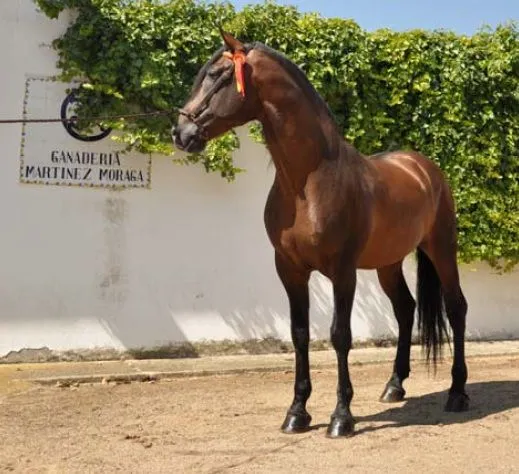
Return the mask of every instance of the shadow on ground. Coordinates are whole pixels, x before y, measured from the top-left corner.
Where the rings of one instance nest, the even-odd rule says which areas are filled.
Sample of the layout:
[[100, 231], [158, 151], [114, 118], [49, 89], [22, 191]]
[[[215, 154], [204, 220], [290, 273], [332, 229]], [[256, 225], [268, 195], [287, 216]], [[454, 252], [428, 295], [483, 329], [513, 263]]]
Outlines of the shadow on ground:
[[470, 397], [470, 408], [467, 412], [459, 413], [447, 413], [443, 409], [448, 396], [448, 391], [437, 392], [407, 399], [402, 405], [391, 407], [373, 415], [356, 417], [357, 422], [364, 423], [376, 423], [378, 424], [358, 428], [357, 433], [376, 431], [387, 428], [426, 425], [447, 425], [465, 423], [501, 413], [511, 409], [519, 407], [519, 381], [504, 381], [486, 382], [467, 384], [467, 392]]

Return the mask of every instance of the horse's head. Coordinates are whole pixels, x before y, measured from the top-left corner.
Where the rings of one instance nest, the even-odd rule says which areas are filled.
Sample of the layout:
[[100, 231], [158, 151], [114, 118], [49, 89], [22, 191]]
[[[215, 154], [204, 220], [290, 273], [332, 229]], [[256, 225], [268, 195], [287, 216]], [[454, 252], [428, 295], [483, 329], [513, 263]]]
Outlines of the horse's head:
[[203, 66], [195, 80], [190, 98], [181, 110], [177, 125], [172, 130], [173, 142], [177, 148], [190, 152], [199, 152], [204, 149], [207, 141], [220, 135], [235, 127], [243, 124], [255, 118], [255, 105], [257, 101], [255, 92], [251, 86], [251, 69], [247, 63], [247, 49], [245, 45], [228, 33], [221, 32], [226, 46], [219, 49], [207, 63]]

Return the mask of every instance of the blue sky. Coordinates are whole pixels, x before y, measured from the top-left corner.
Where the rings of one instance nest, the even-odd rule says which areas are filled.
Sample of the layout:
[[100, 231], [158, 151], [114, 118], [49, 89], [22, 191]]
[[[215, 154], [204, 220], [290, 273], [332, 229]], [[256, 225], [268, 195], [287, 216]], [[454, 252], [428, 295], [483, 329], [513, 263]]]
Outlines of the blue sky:
[[[372, 30], [385, 27], [400, 31], [414, 28], [433, 29], [448, 29], [460, 34], [472, 34], [485, 24], [494, 27], [498, 24], [513, 20], [519, 21], [519, 0], [348, 0], [277, 0], [277, 3], [293, 5], [303, 12], [316, 11], [327, 17], [353, 18], [363, 29]], [[239, 9], [249, 3], [264, 3], [257, 0], [229, 0]]]

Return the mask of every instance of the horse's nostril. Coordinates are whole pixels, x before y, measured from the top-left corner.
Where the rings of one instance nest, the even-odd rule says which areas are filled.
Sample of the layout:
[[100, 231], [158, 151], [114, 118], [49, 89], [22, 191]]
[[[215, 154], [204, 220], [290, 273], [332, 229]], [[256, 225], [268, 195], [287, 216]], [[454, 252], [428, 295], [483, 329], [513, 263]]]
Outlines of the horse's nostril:
[[182, 145], [181, 136], [181, 131], [179, 127], [175, 127], [174, 125], [171, 130], [171, 135], [173, 143], [177, 146], [181, 146]]

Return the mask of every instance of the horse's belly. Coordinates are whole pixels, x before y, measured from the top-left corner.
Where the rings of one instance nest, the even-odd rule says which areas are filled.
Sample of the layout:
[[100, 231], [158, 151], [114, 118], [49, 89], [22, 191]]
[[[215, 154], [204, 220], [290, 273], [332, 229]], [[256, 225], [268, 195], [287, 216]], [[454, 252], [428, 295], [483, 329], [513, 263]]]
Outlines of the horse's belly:
[[364, 269], [373, 269], [387, 266], [402, 260], [418, 246], [423, 239], [424, 235], [424, 228], [423, 221], [418, 220], [405, 226], [388, 228], [387, 227], [376, 229], [371, 233], [359, 257], [357, 267]]

